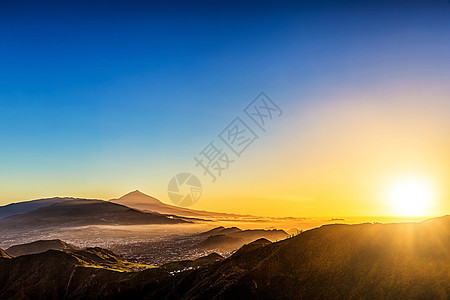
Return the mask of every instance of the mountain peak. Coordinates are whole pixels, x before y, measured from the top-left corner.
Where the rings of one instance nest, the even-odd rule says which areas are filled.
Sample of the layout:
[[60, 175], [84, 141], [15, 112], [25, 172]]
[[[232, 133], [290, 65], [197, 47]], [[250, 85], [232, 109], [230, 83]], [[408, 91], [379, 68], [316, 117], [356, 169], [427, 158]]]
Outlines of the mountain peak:
[[134, 190], [136, 191], [132, 191], [124, 195], [119, 198], [120, 199], [128, 197], [140, 197], [144, 196], [149, 197], [151, 196], [145, 194], [138, 190]]
[[142, 195], [149, 196], [145, 194], [138, 190], [134, 190], [136, 191], [133, 191], [125, 195]]
[[163, 203], [159, 200], [153, 197], [143, 193], [139, 190], [135, 190], [135, 191], [130, 192], [122, 196], [118, 199], [117, 200], [128, 202], [151, 203], [156, 203], [161, 204]]

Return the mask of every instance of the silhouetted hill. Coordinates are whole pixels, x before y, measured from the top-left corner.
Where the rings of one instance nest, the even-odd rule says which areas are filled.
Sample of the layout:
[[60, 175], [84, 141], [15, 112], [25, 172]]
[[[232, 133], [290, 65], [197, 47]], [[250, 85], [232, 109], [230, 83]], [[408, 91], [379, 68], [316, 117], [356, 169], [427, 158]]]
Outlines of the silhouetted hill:
[[237, 256], [243, 256], [252, 251], [258, 248], [272, 244], [272, 242], [264, 238], [260, 238], [260, 239], [254, 241], [250, 243], [244, 245], [234, 254]]
[[64, 242], [58, 239], [54, 240], [41, 240], [25, 244], [15, 245], [11, 247], [6, 250], [9, 254], [16, 256], [26, 255], [40, 253], [45, 252], [48, 250], [58, 250], [73, 251], [78, 250], [78, 248], [70, 244]]
[[199, 234], [199, 236], [208, 236], [222, 234], [229, 234], [237, 232], [241, 232], [242, 230], [236, 227], [226, 228], [222, 226], [220, 226], [205, 232]]
[[238, 248], [244, 244], [243, 240], [239, 238], [230, 236], [223, 234], [219, 234], [217, 235], [213, 235], [208, 237], [205, 241], [201, 242], [198, 246], [198, 248], [207, 249], [217, 249], [221, 251], [226, 252], [231, 251]]
[[[179, 216], [190, 217], [211, 217], [215, 218], [220, 217], [245, 217], [241, 215], [224, 213], [212, 212], [190, 209], [167, 204], [162, 202], [156, 198], [145, 194], [137, 190], [125, 195], [117, 199], [110, 199], [109, 201], [116, 203], [122, 204], [133, 208], [145, 211], [153, 212], [157, 212], [163, 214], [175, 215]], [[247, 214], [246, 217], [250, 217]]]
[[187, 298], [206, 298], [212, 295], [228, 299], [240, 298], [259, 299], [346, 299], [350, 298], [395, 299], [444, 299], [450, 297], [450, 216], [419, 223], [393, 224], [328, 225], [308, 231], [290, 239], [249, 249], [245, 246], [218, 266], [199, 271], [184, 272], [176, 279], [184, 284], [173, 288], [181, 292]]
[[257, 239], [263, 238], [267, 239], [271, 241], [277, 241], [282, 240], [288, 237], [288, 235], [285, 231], [281, 230], [273, 229], [269, 230], [259, 229], [247, 229], [249, 230], [244, 230], [230, 234], [228, 235], [235, 237], [241, 238], [242, 239], [247, 243], [253, 241]]
[[199, 236], [208, 236], [205, 240], [198, 245], [199, 248], [206, 249], [215, 249], [224, 252], [229, 252], [237, 249], [243, 246], [243, 245], [259, 239], [265, 239], [273, 241], [281, 240], [287, 238], [288, 234], [282, 230], [264, 230], [260, 229], [250, 230], [242, 230], [236, 227], [226, 228], [221, 226], [199, 234]]
[[67, 252], [52, 250], [42, 253], [22, 256], [10, 259], [0, 259], [0, 299], [62, 299], [66, 298], [87, 299], [94, 299], [100, 297], [111, 297], [119, 292], [115, 285], [115, 281], [128, 281], [129, 289], [138, 290], [142, 282], [147, 282], [147, 286], [151, 287], [154, 281], [155, 288], [160, 277], [167, 276], [167, 272], [156, 268], [141, 272], [133, 272], [133, 270], [152, 267], [127, 262], [116, 256], [112, 252], [98, 248], [93, 248], [82, 251]]
[[[213, 261], [205, 266], [172, 275], [161, 267], [140, 272], [132, 272], [116, 267], [120, 272], [112, 270], [121, 260], [108, 252], [84, 254], [80, 256], [51, 250], [44, 253], [0, 260], [0, 298], [59, 298], [74, 299], [87, 298], [91, 299], [100, 298], [193, 299], [397, 299], [448, 299], [450, 295], [450, 216], [417, 223], [390, 224], [328, 225], [304, 232], [298, 236], [275, 243], [262, 239], [246, 245], [228, 259]], [[93, 264], [90, 258], [96, 263], [96, 267], [88, 267]]]
[[74, 199], [66, 201], [60, 201], [22, 214], [10, 216], [0, 220], [0, 230], [8, 229], [17, 230], [32, 228], [55, 228], [94, 225], [125, 225], [148, 224], [170, 224], [186, 222], [180, 218], [174, 217], [170, 217], [156, 213], [147, 213], [118, 204], [100, 200]]
[[220, 255], [216, 253], [212, 253], [206, 256], [202, 257], [201, 257], [195, 260], [185, 260], [170, 262], [163, 265], [160, 267], [171, 272], [190, 268], [196, 268], [208, 265], [214, 262], [221, 261], [225, 259]]
[[49, 206], [49, 205], [61, 202], [74, 200], [74, 198], [66, 198], [56, 197], [54, 198], [42, 199], [12, 203], [4, 206], [0, 206], [0, 219], [19, 214], [23, 214], [42, 207]]

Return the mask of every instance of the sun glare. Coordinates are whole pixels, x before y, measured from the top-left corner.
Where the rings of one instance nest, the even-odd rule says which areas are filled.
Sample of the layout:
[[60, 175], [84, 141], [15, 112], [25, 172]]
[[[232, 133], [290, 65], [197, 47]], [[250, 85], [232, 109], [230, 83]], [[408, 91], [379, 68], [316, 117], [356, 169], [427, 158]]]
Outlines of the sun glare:
[[396, 182], [389, 188], [388, 199], [394, 214], [398, 216], [423, 216], [430, 215], [430, 211], [435, 198], [435, 192], [433, 187], [426, 179], [412, 177], [408, 178], [405, 178]]

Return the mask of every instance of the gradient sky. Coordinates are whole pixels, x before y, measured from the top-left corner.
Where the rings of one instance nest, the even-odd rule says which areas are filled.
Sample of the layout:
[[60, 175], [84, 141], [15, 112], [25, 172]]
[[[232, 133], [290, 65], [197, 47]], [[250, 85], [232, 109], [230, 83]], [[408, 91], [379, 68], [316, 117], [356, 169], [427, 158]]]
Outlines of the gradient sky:
[[[358, 6], [350, 1], [320, 2], [220, 1], [186, 3], [130, 1], [33, 2], [15, 2], [0, 7], [0, 204], [53, 196], [67, 196], [109, 199], [137, 189], [170, 203], [166, 191], [169, 179], [180, 171], [194, 172], [203, 182], [203, 197], [192, 208], [276, 216], [346, 216], [389, 215], [384, 190], [397, 178], [413, 174], [430, 180], [436, 187], [438, 199], [433, 208], [433, 214], [449, 213], [450, 147], [450, 7], [449, 1], [359, 1]], [[193, 158], [233, 120], [260, 91], [264, 91], [283, 109], [284, 114], [270, 125], [267, 131], [214, 184], [196, 168]]]

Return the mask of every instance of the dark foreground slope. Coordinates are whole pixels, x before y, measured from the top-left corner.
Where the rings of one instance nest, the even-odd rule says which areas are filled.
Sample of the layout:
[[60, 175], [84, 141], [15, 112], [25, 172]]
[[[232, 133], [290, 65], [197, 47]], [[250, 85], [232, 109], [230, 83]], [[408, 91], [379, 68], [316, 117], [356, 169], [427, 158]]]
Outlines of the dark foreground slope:
[[168, 277], [167, 272], [154, 268], [139, 272], [132, 272], [135, 270], [150, 267], [125, 261], [108, 250], [97, 248], [91, 248], [86, 250], [69, 252], [50, 250], [44, 253], [22, 256], [14, 258], [0, 258], [0, 299], [76, 299], [109, 298], [120, 294], [118, 282], [124, 281], [128, 286], [127, 290], [140, 293], [146, 293], [141, 291], [142, 285], [155, 288], [161, 278]]
[[[167, 271], [160, 269], [122, 273], [109, 270], [80, 267], [74, 258], [62, 252], [51, 251], [38, 255], [24, 256], [12, 259], [0, 259], [0, 298], [15, 295], [29, 296], [27, 291], [32, 290], [36, 298], [50, 298], [96, 298], [135, 297], [151, 299], [345, 299], [353, 298], [390, 299], [449, 299], [450, 292], [450, 216], [418, 223], [395, 224], [329, 225], [305, 232], [293, 238], [276, 243], [262, 239], [242, 247], [231, 257], [197, 269], [185, 271], [172, 276]], [[39, 277], [41, 285], [35, 285]], [[38, 274], [45, 274], [42, 278]]]
[[351, 298], [428, 299], [433, 298], [448, 299], [450, 295], [450, 216], [413, 224], [372, 224], [350, 225], [329, 225], [313, 230], [308, 231], [294, 238], [277, 243], [264, 246], [253, 245], [245, 246], [218, 267], [199, 272], [185, 273], [177, 279], [181, 282], [190, 282], [191, 288], [181, 293], [188, 297], [206, 298], [214, 294], [221, 298], [241, 298], [270, 299]]

